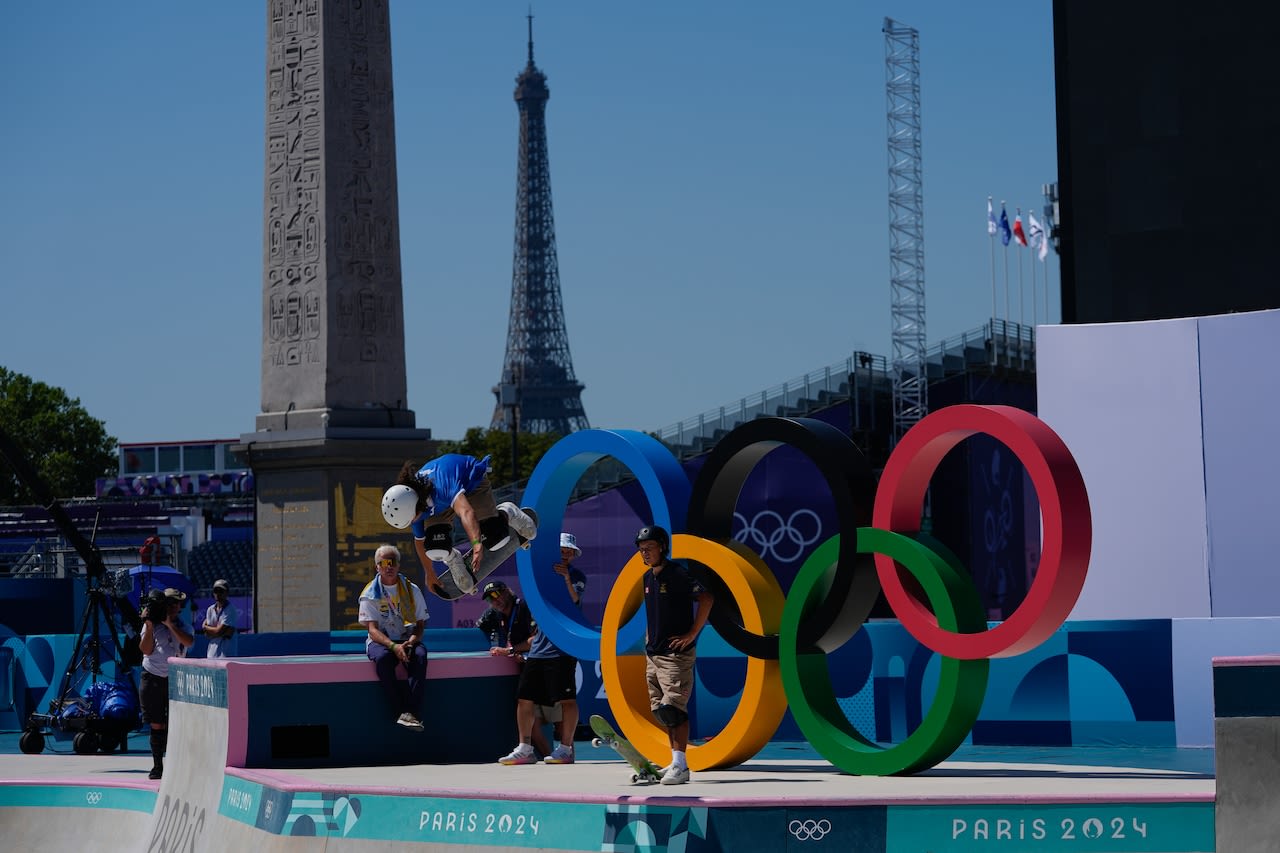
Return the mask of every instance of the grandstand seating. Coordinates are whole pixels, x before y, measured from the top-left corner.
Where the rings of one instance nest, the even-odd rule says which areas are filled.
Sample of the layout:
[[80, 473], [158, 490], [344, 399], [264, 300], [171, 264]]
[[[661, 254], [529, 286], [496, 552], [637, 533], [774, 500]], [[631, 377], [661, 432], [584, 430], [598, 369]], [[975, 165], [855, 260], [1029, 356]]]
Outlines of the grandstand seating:
[[254, 547], [250, 541], [210, 541], [197, 546], [187, 554], [187, 574], [201, 591], [208, 592], [216, 579], [223, 578], [227, 580], [233, 594], [244, 594], [252, 591], [253, 583]]

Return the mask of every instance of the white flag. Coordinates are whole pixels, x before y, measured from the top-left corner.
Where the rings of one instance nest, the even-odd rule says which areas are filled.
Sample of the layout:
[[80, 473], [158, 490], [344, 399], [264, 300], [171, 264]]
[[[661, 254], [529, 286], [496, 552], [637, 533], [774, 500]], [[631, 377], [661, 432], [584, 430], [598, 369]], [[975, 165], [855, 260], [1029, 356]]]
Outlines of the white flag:
[[992, 197], [988, 196], [988, 218], [987, 229], [989, 235], [994, 235], [997, 233], [998, 227], [994, 213], [992, 203]]
[[1042, 262], [1046, 259], [1048, 252], [1047, 238], [1041, 225], [1035, 218], [1033, 213], [1028, 211], [1028, 221], [1030, 232], [1030, 242], [1032, 248], [1038, 249], [1038, 257]]

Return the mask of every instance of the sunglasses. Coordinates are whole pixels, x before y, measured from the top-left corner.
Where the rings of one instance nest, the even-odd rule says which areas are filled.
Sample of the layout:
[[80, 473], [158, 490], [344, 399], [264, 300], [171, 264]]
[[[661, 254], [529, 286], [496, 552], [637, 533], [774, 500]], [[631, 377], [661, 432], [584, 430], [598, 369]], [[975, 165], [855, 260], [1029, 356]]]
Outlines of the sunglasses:
[[394, 566], [398, 565], [398, 560], [389, 558], [384, 558], [376, 562], [379, 567], [387, 567]]

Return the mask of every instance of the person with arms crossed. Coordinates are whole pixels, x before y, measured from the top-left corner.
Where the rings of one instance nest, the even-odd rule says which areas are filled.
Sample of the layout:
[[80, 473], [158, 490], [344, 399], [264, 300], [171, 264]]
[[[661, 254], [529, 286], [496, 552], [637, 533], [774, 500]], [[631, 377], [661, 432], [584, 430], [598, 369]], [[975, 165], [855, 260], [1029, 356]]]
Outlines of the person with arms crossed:
[[206, 658], [236, 657], [238, 653], [238, 610], [229, 600], [229, 582], [224, 579], [217, 579], [212, 586], [215, 602], [207, 609], [202, 629], [208, 640]]
[[[459, 591], [465, 594], [474, 591], [484, 552], [497, 550], [507, 544], [512, 529], [526, 541], [536, 537], [536, 522], [513, 502], [496, 504], [488, 476], [490, 456], [481, 459], [461, 454], [444, 454], [415, 469], [413, 462], [405, 462], [395, 484], [385, 492], [381, 509], [387, 522], [397, 529], [412, 528], [417, 553], [426, 573], [427, 587], [435, 589], [438, 576], [433, 564], [436, 560], [447, 566]], [[471, 543], [470, 566], [452, 543], [454, 518], [458, 519]]]
[[[428, 654], [423, 642], [423, 634], [428, 615], [425, 599], [419, 587], [400, 574], [400, 552], [394, 545], [382, 545], [375, 551], [374, 558], [377, 573], [360, 594], [358, 620], [367, 629], [366, 650], [393, 710], [398, 712], [397, 724], [416, 731], [425, 730], [419, 718], [424, 697]], [[397, 678], [396, 667], [403, 664], [407, 674], [407, 685]]]
[[169, 709], [169, 695], [168, 682], [169, 658], [183, 656], [185, 649], [194, 644], [194, 637], [189, 627], [182, 621], [181, 614], [186, 595], [175, 587], [163, 590], [152, 590], [142, 611], [143, 624], [139, 640], [139, 648], [143, 655], [139, 697], [144, 719], [150, 729], [150, 745], [153, 757], [153, 766], [147, 778], [154, 780], [162, 779], [163, 761], [167, 747], [167, 725]]
[[699, 633], [707, 621], [714, 601], [712, 594], [688, 574], [683, 564], [669, 560], [670, 536], [664, 528], [652, 525], [641, 528], [634, 542], [648, 570], [643, 577], [646, 618], [646, 674], [651, 707], [657, 720], [667, 729], [672, 753], [672, 762], [663, 769], [662, 785], [686, 784], [690, 778], [686, 754], [690, 727], [687, 709], [693, 686], [696, 655], [695, 646]]
[[[521, 741], [510, 753], [499, 760], [504, 766], [536, 763], [533, 740], [538, 707], [554, 705], [560, 709], [559, 743], [543, 761], [549, 764], [569, 764], [574, 762], [574, 738], [578, 717], [576, 674], [577, 660], [561, 651], [540, 629], [533, 635], [518, 685], [517, 720]], [[570, 599], [577, 606], [581, 606], [581, 598], [586, 586], [586, 576], [579, 570], [572, 567], [572, 562], [582, 553], [573, 534], [562, 533], [560, 540], [560, 561], [552, 568], [564, 578]]]

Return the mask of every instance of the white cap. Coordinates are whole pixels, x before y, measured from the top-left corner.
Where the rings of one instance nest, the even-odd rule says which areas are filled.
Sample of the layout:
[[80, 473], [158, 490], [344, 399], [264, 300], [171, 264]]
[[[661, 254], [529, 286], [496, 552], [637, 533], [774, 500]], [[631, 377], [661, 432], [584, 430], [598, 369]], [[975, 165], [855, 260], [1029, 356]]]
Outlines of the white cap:
[[578, 555], [582, 555], [582, 550], [577, 544], [575, 535], [570, 533], [560, 533], [560, 547], [574, 550]]

